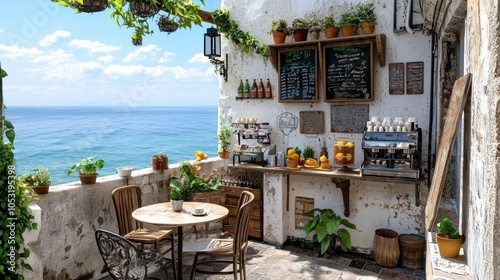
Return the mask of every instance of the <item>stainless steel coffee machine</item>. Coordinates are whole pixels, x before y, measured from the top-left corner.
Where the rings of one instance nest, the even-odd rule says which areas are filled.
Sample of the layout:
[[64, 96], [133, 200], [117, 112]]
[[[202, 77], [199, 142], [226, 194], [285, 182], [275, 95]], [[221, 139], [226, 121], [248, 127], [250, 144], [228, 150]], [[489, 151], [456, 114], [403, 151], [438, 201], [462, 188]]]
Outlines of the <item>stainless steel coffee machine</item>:
[[362, 146], [364, 153], [364, 161], [361, 170], [363, 176], [373, 176], [392, 177], [412, 179], [418, 180], [421, 177], [422, 137], [420, 128], [413, 128], [408, 132], [391, 132], [369, 131], [365, 130], [363, 134]]

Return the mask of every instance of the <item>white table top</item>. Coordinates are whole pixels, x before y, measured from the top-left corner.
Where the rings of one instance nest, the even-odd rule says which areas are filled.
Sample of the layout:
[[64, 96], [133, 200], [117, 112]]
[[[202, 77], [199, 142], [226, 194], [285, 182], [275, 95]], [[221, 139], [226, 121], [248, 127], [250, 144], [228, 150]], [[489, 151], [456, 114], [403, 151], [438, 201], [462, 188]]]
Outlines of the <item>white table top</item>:
[[[158, 225], [171, 226], [187, 226], [217, 221], [225, 218], [228, 214], [229, 210], [225, 207], [216, 204], [200, 202], [183, 202], [183, 210], [180, 212], [173, 212], [170, 202], [165, 202], [146, 206], [139, 208], [132, 212], [132, 217], [137, 220], [145, 223]], [[193, 215], [194, 211], [197, 207], [205, 208], [206, 215], [198, 216]]]

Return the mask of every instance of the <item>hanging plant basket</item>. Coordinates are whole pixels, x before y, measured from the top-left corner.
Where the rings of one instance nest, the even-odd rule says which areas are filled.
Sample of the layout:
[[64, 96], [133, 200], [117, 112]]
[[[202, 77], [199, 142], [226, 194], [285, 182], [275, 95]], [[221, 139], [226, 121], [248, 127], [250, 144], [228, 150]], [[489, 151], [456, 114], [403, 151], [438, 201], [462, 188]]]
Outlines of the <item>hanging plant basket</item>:
[[136, 16], [144, 18], [148, 18], [154, 16], [160, 10], [160, 6], [155, 3], [151, 2], [135, 1], [129, 1], [129, 10]]
[[179, 25], [174, 20], [169, 18], [169, 16], [161, 15], [163, 16], [160, 16], [157, 22], [158, 26], [160, 31], [165, 32], [171, 33], [176, 31], [178, 29]]
[[132, 44], [135, 46], [142, 46], [142, 38], [138, 39], [136, 38], [132, 38]]
[[83, 4], [79, 3], [77, 0], [73, 0], [73, 4], [75, 8], [82, 12], [90, 13], [99, 12], [105, 10], [108, 6], [108, 0], [83, 0]]

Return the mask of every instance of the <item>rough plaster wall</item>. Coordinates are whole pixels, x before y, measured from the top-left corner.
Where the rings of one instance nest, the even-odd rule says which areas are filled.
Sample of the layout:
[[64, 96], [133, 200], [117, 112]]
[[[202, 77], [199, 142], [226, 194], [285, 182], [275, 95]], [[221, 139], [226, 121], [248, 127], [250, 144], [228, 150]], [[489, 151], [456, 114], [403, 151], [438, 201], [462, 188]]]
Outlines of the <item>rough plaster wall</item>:
[[500, 231], [498, 227], [500, 223], [500, 214], [497, 207], [499, 196], [499, 161], [498, 138], [500, 118], [498, 114], [499, 108], [500, 92], [499, 43], [499, 7], [498, 1], [488, 0], [486, 1], [468, 1], [467, 7], [466, 32], [467, 39], [465, 48], [466, 62], [466, 72], [471, 72], [473, 76], [471, 100], [472, 104], [471, 159], [469, 221], [467, 231], [467, 260], [477, 279], [500, 279], [500, 238]]
[[[313, 2], [284, 0], [223, 1], [221, 5], [229, 10], [231, 18], [237, 22], [243, 31], [248, 31], [264, 44], [272, 44], [272, 36], [267, 33], [273, 20], [282, 18], [291, 23], [296, 17], [306, 17], [315, 13], [318, 18], [331, 13], [337, 14], [337, 21], [341, 13], [360, 3], [374, 2], [379, 20], [375, 32], [387, 35], [386, 50], [386, 66], [383, 68], [379, 66], [377, 58], [374, 58], [374, 101], [369, 103], [370, 116], [391, 116], [416, 117], [423, 132], [423, 158], [426, 159], [428, 136], [431, 51], [430, 38], [418, 32], [412, 35], [407, 33], [393, 34], [393, 11], [392, 2], [382, 1], [337, 1], [317, 0]], [[283, 151], [287, 147], [304, 147], [311, 144], [319, 152], [318, 138], [309, 138], [295, 130], [286, 139], [276, 125], [276, 117], [284, 112], [289, 112], [299, 117], [299, 111], [325, 111], [325, 133], [318, 136], [325, 139], [331, 155], [335, 139], [345, 136], [352, 139], [356, 142], [355, 166], [359, 168], [363, 160], [361, 145], [362, 134], [343, 134], [330, 132], [330, 108], [332, 104], [321, 101], [324, 97], [320, 94], [318, 103], [278, 103], [278, 79], [277, 72], [269, 61], [265, 62], [257, 54], [244, 54], [230, 42], [222, 40], [222, 54], [228, 53], [229, 72], [228, 81], [220, 80], [221, 94], [219, 101], [219, 118], [226, 123], [235, 122], [237, 117], [257, 117], [259, 122], [269, 122], [273, 130], [270, 141], [277, 146], [277, 151]], [[388, 63], [405, 62], [424, 61], [424, 95], [388, 95]], [[270, 78], [274, 98], [270, 100], [252, 100], [234, 101], [240, 79], [255, 79]], [[410, 217], [406, 215], [400, 215], [391, 224], [387, 223], [388, 217], [394, 216], [376, 203], [371, 212], [379, 213], [378, 217], [369, 221], [362, 220], [360, 215], [350, 221], [361, 226], [365, 222], [389, 226], [397, 230], [403, 230], [407, 233], [408, 228], [418, 228], [418, 226], [402, 227], [398, 223]], [[378, 188], [374, 188], [377, 184], [367, 181], [363, 183], [364, 197], [382, 198]], [[370, 229], [362, 232], [356, 240], [363, 240], [363, 248], [368, 246], [364, 240], [372, 240], [374, 232]], [[404, 196], [407, 192], [395, 187], [388, 197]], [[321, 189], [318, 195], [327, 197], [330, 188]], [[310, 178], [314, 186], [322, 183], [315, 178]], [[422, 221], [421, 215], [413, 215], [419, 219], [414, 222], [419, 225]], [[275, 240], [281, 239], [281, 234], [271, 237]], [[292, 42], [291, 37], [287, 37], [287, 42]], [[412, 233], [418, 233], [414, 229]], [[334, 193], [340, 192], [335, 189]]]

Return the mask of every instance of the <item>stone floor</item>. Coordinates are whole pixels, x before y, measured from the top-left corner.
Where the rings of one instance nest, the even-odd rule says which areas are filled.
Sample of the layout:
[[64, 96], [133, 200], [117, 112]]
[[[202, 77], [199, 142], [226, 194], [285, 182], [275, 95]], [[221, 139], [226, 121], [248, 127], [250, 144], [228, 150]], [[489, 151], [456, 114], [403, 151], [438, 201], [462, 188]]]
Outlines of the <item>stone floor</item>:
[[[279, 248], [273, 245], [268, 244], [255, 241], [250, 241], [249, 247], [247, 251], [247, 279], [252, 280], [272, 280], [276, 279], [285, 280], [310, 279], [318, 280], [327, 279], [389, 279], [416, 280], [425, 279], [425, 269], [419, 270], [412, 270], [403, 268], [398, 266], [393, 268], [385, 268], [380, 266], [368, 255], [359, 255], [343, 253], [335, 256], [330, 256], [318, 257], [315, 250], [304, 248], [297, 244], [289, 244]], [[184, 269], [183, 278], [188, 280], [192, 262], [192, 258], [187, 255], [184, 259]], [[232, 275], [228, 276], [224, 275], [209, 275], [196, 274], [195, 279], [233, 279]], [[165, 279], [165, 274], [154, 274], [161, 279]], [[168, 271], [169, 275], [169, 279], [173, 279], [170, 265]], [[214, 269], [220, 269], [215, 266]], [[107, 277], [104, 279], [111, 279]]]

